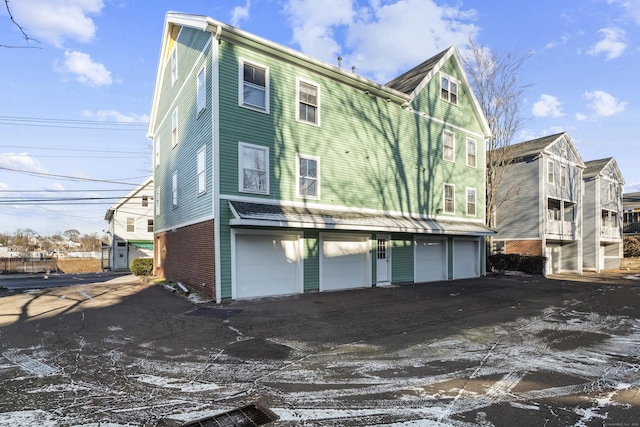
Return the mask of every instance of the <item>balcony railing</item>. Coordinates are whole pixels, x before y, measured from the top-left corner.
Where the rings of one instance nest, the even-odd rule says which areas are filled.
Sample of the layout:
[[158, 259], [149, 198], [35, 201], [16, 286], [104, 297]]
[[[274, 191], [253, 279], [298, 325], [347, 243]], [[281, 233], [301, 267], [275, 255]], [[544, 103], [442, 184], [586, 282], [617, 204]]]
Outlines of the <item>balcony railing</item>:
[[576, 226], [575, 222], [554, 220], [548, 220], [547, 233], [548, 234], [558, 238], [563, 239], [575, 240], [576, 236]]
[[626, 234], [640, 234], [640, 222], [630, 222], [628, 223], [624, 223], [623, 228], [623, 233]]
[[606, 226], [602, 226], [601, 231], [601, 238], [608, 239], [621, 239], [620, 229], [618, 227]]

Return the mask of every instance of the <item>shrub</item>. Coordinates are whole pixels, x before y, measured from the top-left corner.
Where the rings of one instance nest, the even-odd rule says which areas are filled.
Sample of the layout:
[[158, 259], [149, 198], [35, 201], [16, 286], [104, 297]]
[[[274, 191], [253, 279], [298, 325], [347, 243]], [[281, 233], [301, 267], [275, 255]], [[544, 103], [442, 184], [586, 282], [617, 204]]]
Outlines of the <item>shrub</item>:
[[137, 276], [148, 276], [152, 274], [153, 270], [153, 258], [136, 258], [131, 262], [130, 269], [132, 273]]
[[517, 254], [497, 254], [488, 256], [487, 261], [489, 271], [502, 271], [506, 270], [521, 271], [529, 274], [542, 275], [546, 258], [542, 256], [525, 256]]
[[624, 253], [624, 258], [640, 257], [640, 238], [633, 236], [625, 236], [623, 241]]

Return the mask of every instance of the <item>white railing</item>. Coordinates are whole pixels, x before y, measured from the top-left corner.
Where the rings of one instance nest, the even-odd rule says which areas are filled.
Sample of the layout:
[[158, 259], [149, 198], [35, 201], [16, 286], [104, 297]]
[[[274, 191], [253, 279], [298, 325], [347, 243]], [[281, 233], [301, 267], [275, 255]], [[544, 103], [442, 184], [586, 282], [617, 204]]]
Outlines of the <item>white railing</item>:
[[621, 233], [619, 227], [615, 227], [607, 226], [606, 225], [601, 227], [601, 238], [614, 239], [621, 239]]
[[553, 235], [562, 238], [571, 239], [575, 239], [576, 233], [576, 226], [575, 222], [569, 221], [549, 220], [547, 227], [547, 234]]

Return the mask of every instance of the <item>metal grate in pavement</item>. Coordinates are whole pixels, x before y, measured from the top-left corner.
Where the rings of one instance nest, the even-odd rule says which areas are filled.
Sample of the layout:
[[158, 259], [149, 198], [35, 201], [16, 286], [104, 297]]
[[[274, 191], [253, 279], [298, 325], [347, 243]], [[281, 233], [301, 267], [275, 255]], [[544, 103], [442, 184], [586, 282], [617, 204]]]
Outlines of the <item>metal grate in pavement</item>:
[[258, 404], [249, 404], [249, 405], [213, 416], [205, 418], [184, 424], [182, 427], [250, 427], [266, 425], [274, 421], [278, 418], [275, 414]]

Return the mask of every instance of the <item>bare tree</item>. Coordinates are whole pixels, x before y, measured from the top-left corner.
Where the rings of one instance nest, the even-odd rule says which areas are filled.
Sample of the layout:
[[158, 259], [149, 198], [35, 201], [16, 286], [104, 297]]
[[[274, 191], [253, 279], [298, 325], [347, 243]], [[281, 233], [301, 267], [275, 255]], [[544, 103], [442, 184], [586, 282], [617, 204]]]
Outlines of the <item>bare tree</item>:
[[78, 230], [74, 229], [70, 229], [63, 232], [63, 237], [73, 242], [79, 242], [80, 240], [80, 233]]
[[[19, 29], [27, 44], [32, 41], [37, 43], [41, 43], [35, 39], [30, 37], [27, 33], [25, 28], [20, 25], [14, 18], [9, 5], [10, 1], [8, 0], [4, 0], [6, 9], [8, 14], [9, 18], [14, 25]], [[7, 48], [40, 48], [37, 46], [30, 45], [28, 46], [22, 46], [8, 45], [0, 44], [0, 47]]]
[[470, 53], [463, 57], [464, 65], [483, 112], [488, 122], [492, 136], [487, 142], [486, 147], [487, 184], [486, 189], [486, 225], [495, 228], [495, 211], [519, 191], [516, 186], [509, 186], [503, 182], [505, 167], [512, 159], [512, 155], [509, 149], [514, 137], [523, 124], [520, 113], [522, 93], [531, 85], [520, 82], [519, 75], [522, 67], [529, 57], [531, 53], [504, 53], [492, 51], [470, 40]]

